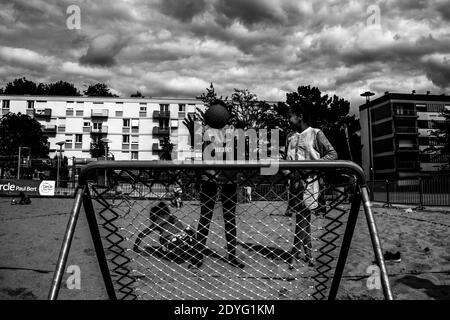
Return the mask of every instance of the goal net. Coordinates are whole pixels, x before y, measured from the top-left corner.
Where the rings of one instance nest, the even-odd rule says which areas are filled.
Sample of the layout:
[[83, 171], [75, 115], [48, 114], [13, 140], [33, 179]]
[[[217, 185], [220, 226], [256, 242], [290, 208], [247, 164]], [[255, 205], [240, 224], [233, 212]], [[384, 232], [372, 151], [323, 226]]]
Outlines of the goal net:
[[262, 163], [216, 163], [214, 165], [198, 162], [100, 161], [85, 166], [81, 172], [74, 205], [53, 281], [50, 298], [56, 299], [81, 204], [85, 209], [98, 260], [109, 298], [118, 299], [330, 299], [336, 298], [361, 203], [364, 208], [386, 298], [392, 298], [380, 245], [368, 198], [363, 173], [358, 165], [345, 161], [281, 161], [276, 175], [261, 175]]

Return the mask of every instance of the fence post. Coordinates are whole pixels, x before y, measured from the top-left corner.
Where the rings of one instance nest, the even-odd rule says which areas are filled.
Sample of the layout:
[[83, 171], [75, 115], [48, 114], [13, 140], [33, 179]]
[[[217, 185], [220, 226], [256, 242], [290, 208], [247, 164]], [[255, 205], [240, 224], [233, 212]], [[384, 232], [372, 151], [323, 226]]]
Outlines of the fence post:
[[388, 207], [388, 209], [391, 205], [390, 204], [389, 185], [389, 180], [387, 179], [385, 180], [386, 196], [386, 205], [385, 203], [384, 207]]
[[420, 203], [418, 208], [416, 209], [422, 210], [424, 209], [423, 192], [423, 180], [420, 176], [419, 178], [419, 195]]

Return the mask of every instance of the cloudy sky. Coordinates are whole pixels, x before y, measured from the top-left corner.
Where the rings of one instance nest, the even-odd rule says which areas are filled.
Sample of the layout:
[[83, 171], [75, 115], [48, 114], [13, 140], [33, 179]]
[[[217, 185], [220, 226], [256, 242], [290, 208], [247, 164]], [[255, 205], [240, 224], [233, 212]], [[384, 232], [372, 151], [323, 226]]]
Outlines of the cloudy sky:
[[[316, 85], [324, 92], [338, 95], [351, 101], [353, 111], [364, 101], [358, 94], [369, 89], [379, 95], [385, 92], [415, 92], [449, 93], [450, 83], [450, 7], [447, 0], [320, 1], [316, 0], [112, 0], [0, 0], [0, 87], [17, 77], [25, 76], [35, 82], [68, 81], [74, 83], [82, 92], [90, 83], [105, 82], [121, 96], [128, 96], [137, 90], [148, 96], [193, 97], [204, 91], [212, 81], [220, 95], [229, 95], [234, 88], [248, 89], [264, 100], [284, 100], [286, 92], [294, 91], [298, 85]], [[70, 29], [66, 26], [76, 22], [73, 11], [66, 12], [71, 4], [80, 7], [80, 29]]]

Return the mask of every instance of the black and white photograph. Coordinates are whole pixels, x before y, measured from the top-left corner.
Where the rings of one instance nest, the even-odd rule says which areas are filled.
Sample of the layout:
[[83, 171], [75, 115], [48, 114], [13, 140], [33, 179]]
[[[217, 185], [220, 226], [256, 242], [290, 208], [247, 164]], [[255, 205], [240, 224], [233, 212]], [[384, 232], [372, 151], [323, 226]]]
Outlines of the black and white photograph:
[[87, 0], [0, 0], [0, 300], [147, 300], [171, 303], [165, 309], [172, 318], [266, 317], [286, 315], [286, 305], [297, 311], [299, 300], [450, 300], [450, 2], [443, 0]]

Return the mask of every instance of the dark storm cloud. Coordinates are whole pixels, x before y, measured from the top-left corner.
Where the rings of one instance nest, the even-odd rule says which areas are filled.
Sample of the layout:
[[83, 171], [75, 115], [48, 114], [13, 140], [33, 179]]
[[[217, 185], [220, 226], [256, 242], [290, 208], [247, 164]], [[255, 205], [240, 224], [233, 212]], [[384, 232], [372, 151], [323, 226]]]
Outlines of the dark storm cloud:
[[[299, 85], [310, 84], [344, 97], [357, 105], [361, 102], [360, 90], [410, 92], [411, 88], [436, 92], [449, 86], [450, 32], [448, 26], [450, 11], [449, 1], [401, 0], [366, 1], [346, 0], [341, 1], [293, 0], [17, 0], [3, 3], [0, 12], [0, 87], [16, 76], [28, 76], [37, 81], [65, 80], [73, 82], [82, 90], [84, 84], [99, 81], [105, 82], [125, 96], [137, 90], [148, 96], [196, 96], [213, 82], [220, 94], [230, 95], [234, 88], [248, 88], [265, 100], [284, 99], [286, 91], [295, 90]], [[381, 23], [380, 30], [374, 33], [366, 29], [367, 7], [376, 4], [380, 5]], [[81, 10], [81, 30], [66, 29], [66, 7], [77, 4]]]
[[207, 7], [207, 3], [206, 0], [161, 0], [158, 7], [163, 14], [170, 16], [183, 22], [189, 22], [196, 16], [204, 12]]
[[284, 17], [276, 12], [267, 2], [254, 0], [245, 1], [235, 0], [218, 0], [215, 5], [215, 9], [218, 14], [218, 21], [231, 23], [232, 20], [237, 20], [246, 25], [263, 24], [280, 24], [284, 22]]
[[436, 59], [429, 59], [424, 62], [424, 66], [427, 77], [437, 86], [444, 89], [446, 88], [450, 88], [450, 60], [445, 58], [438, 58]]
[[442, 19], [448, 22], [450, 22], [450, 7], [449, 3], [444, 3], [446, 2], [439, 4], [436, 8], [438, 13], [441, 15]]
[[126, 43], [122, 40], [120, 36], [110, 34], [106, 34], [95, 38], [91, 41], [90, 45], [85, 55], [80, 58], [80, 63], [90, 65], [94, 65], [110, 67], [116, 64], [116, 56], [125, 45]]
[[288, 27], [297, 24], [302, 20], [303, 16], [302, 12], [297, 8], [294, 1], [249, 0], [245, 1], [235, 0], [217, 0], [214, 5], [215, 21], [221, 26], [228, 26], [237, 21], [250, 28], [267, 27]]

